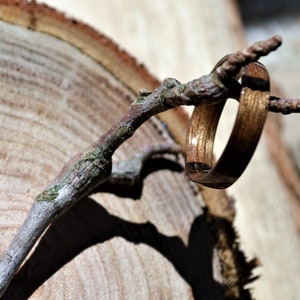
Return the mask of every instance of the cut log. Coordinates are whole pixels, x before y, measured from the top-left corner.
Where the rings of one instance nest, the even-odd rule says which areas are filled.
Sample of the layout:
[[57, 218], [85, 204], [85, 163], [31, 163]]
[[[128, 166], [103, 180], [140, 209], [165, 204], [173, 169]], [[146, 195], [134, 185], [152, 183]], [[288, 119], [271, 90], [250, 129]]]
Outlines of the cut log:
[[[106, 33], [141, 60], [160, 79], [171, 76], [183, 81], [187, 81], [200, 75], [208, 73], [218, 60], [226, 54], [246, 46], [237, 1], [200, 0], [178, 1], [164, 0], [166, 1], [153, 0], [150, 5], [147, 0], [131, 1], [114, 0], [109, 3], [96, 0], [70, 6], [66, 1], [47, 0], [47, 2], [57, 6], [69, 13], [87, 21]], [[261, 300], [268, 299], [298, 299], [300, 292], [299, 200], [299, 178], [283, 144], [277, 117], [270, 113], [265, 132], [253, 158], [241, 179], [227, 193], [234, 197], [237, 214], [235, 225], [239, 233], [243, 248], [249, 257], [256, 255], [262, 264], [257, 273], [262, 276], [251, 285], [255, 299]], [[217, 139], [217, 154], [224, 147], [232, 121], [234, 112], [224, 115]], [[284, 35], [281, 52], [290, 52]], [[215, 198], [217, 205], [212, 206], [220, 212], [218, 197], [207, 197], [209, 203]], [[279, 80], [287, 74], [271, 74], [271, 79], [276, 76]], [[111, 22], [112, 16], [120, 15], [117, 22]], [[278, 60], [277, 64], [285, 63]], [[274, 81], [271, 85], [274, 90]], [[300, 95], [287, 95], [297, 97]]]
[[[234, 299], [248, 299], [248, 293], [243, 291], [251, 270], [238, 250], [231, 223], [234, 215], [233, 203], [224, 192], [201, 188], [201, 194], [186, 179], [182, 170], [182, 158], [167, 157], [163, 166], [159, 160], [154, 172], [149, 170], [142, 187], [137, 191], [123, 190], [117, 196], [110, 191], [98, 191], [77, 205], [53, 225], [40, 242], [32, 256], [17, 275], [5, 297], [9, 299], [54, 299], [71, 298], [100, 299], [154, 299], [158, 298], [183, 299], [223, 299], [225, 295]], [[1, 145], [0, 154], [1, 179], [0, 250], [2, 254], [23, 220], [34, 198], [53, 178], [68, 159], [86, 145], [92, 142], [118, 119], [140, 88], [154, 89], [159, 83], [145, 69], [108, 39], [80, 22], [70, 19], [44, 6], [24, 1], [0, 1], [1, 35], [0, 67], [1, 89]], [[170, 76], [186, 81], [209, 72], [213, 66], [222, 56], [245, 46], [239, 15], [234, 1], [223, 2], [212, 0], [190, 1], [186, 7], [170, 1], [137, 1], [116, 1], [103, 4], [97, 10], [89, 3], [101, 24], [100, 28], [129, 50], [142, 61], [160, 78]], [[244, 175], [229, 192], [237, 200], [237, 227], [248, 254], [258, 256], [262, 263], [262, 278], [256, 281], [254, 293], [257, 299], [290, 299], [299, 294], [299, 239], [291, 211], [290, 195], [295, 196], [295, 188], [287, 190], [287, 185], [269, 153], [266, 133], [252, 162]], [[145, 144], [171, 139], [163, 121], [177, 141], [184, 144], [187, 117], [179, 111], [172, 111], [147, 123], [116, 153], [115, 160], [124, 159], [135, 153]], [[227, 139], [228, 124], [220, 127], [220, 138]], [[203, 199], [209, 208], [209, 214], [203, 213]], [[68, 5], [66, 1], [51, 1], [59, 6]], [[124, 16], [114, 22], [118, 13]], [[281, 139], [275, 129], [276, 140]], [[79, 6], [72, 5], [68, 11]], [[152, 48], [158, 49], [154, 56]]]
[[[213, 217], [203, 209], [204, 205], [203, 198], [197, 187], [188, 181], [183, 170], [183, 156], [175, 157], [169, 155], [162, 158], [155, 158], [145, 167], [143, 184], [133, 188], [104, 186], [76, 205], [49, 228], [11, 283], [3, 299], [72, 299], [76, 298], [91, 299], [223, 299], [227, 297], [238, 298], [249, 293], [243, 287], [251, 275], [249, 270], [243, 274], [237, 273], [244, 268], [245, 260], [240, 258], [231, 225], [234, 213], [230, 206], [232, 201], [222, 192], [209, 192], [208, 200], [218, 199], [215, 211], [221, 211], [223, 218]], [[0, 25], [1, 31], [0, 72], [1, 169], [0, 186], [1, 199], [0, 206], [0, 254], [4, 252], [24, 219], [35, 197], [57, 174], [66, 161], [84, 147], [91, 143], [114, 124], [137, 95], [137, 90], [142, 87], [152, 90], [158, 85], [158, 81], [133, 59], [108, 39], [82, 23], [65, 17], [44, 5], [22, 1], [0, 1]], [[174, 110], [166, 114], [153, 118], [139, 129], [129, 142], [120, 147], [114, 157], [114, 161], [129, 158], [150, 143], [176, 140], [184, 144], [187, 119], [182, 110]]]

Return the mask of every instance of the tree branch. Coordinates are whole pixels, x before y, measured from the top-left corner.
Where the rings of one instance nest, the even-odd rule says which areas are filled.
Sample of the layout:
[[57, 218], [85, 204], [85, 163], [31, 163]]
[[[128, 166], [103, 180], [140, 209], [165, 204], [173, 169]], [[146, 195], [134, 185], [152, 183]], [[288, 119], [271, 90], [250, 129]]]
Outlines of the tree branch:
[[300, 111], [300, 99], [294, 99], [280, 98], [275, 96], [271, 96], [270, 99], [269, 111], [285, 114], [295, 113], [299, 113]]
[[147, 160], [155, 155], [166, 154], [164, 153], [173, 154], [178, 154], [182, 152], [182, 148], [178, 145], [173, 143], [165, 142], [166, 143], [148, 145], [139, 153], [130, 159], [122, 161], [117, 162], [113, 165], [111, 174], [106, 181], [111, 184], [121, 184], [129, 186], [133, 186], [140, 181], [141, 172], [144, 164]]
[[[256, 43], [246, 49], [234, 53], [224, 58], [211, 73], [184, 84], [174, 79], [165, 79], [153, 93], [145, 90], [141, 91], [137, 99], [128, 109], [120, 120], [105, 134], [89, 147], [71, 159], [54, 180], [42, 193], [38, 195], [25, 221], [19, 230], [0, 262], [0, 296], [4, 293], [14, 275], [38, 239], [52, 222], [83, 197], [107, 180], [121, 180], [120, 172], [113, 172], [111, 176], [112, 166], [112, 156], [117, 148], [124, 142], [131, 137], [137, 128], [152, 116], [180, 105], [198, 105], [202, 103], [213, 103], [224, 101], [229, 97], [238, 98], [240, 87], [236, 79], [241, 68], [251, 62], [256, 61], [262, 56], [276, 50], [281, 43], [281, 37], [275, 36], [267, 40]], [[176, 153], [180, 150], [175, 145], [163, 145], [150, 148], [141, 155], [133, 160], [133, 167], [129, 173], [139, 173], [143, 162], [150, 154], [170, 152]], [[128, 164], [122, 167], [125, 174]], [[270, 107], [274, 107], [272, 100]]]

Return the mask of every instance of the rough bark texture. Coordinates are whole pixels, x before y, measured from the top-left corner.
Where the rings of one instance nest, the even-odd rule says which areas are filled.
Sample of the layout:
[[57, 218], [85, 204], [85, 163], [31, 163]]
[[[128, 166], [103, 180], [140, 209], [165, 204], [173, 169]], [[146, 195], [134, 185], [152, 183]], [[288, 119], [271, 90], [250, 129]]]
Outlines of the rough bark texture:
[[[99, 299], [164, 299], [222, 299], [222, 285], [229, 287], [228, 293], [239, 297], [238, 278], [242, 283], [249, 275], [249, 266], [243, 265], [244, 260], [241, 253], [235, 251], [235, 236], [231, 224], [234, 213], [230, 199], [222, 192], [201, 188], [201, 195], [186, 179], [181, 168], [182, 161], [170, 156], [167, 161], [153, 160], [146, 171], [144, 184], [134, 191], [118, 187], [117, 197], [111, 190], [98, 191], [89, 198], [83, 200], [51, 227], [30, 259], [16, 278], [7, 294], [7, 298], [55, 299], [70, 298]], [[45, 7], [18, 1], [0, 1], [0, 19], [22, 26], [1, 23], [0, 79], [1, 89], [1, 150], [0, 252], [3, 252], [24, 219], [33, 199], [58, 172], [63, 164], [76, 152], [93, 141], [116, 121], [140, 88], [153, 89], [159, 83], [131, 58], [103, 36], [78, 22], [69, 20]], [[219, 1], [204, 0], [190, 2], [188, 8], [177, 7], [172, 0], [154, 6], [145, 1], [132, 2], [116, 1], [112, 4], [102, 3], [110, 12], [98, 9], [97, 18], [114, 24], [111, 35], [124, 46], [137, 45], [131, 50], [160, 77], [171, 76], [183, 81], [207, 73], [222, 56], [245, 46], [238, 13], [232, 1]], [[237, 201], [238, 211], [238, 228], [250, 254], [261, 257], [263, 278], [256, 282], [255, 293], [258, 299], [294, 299], [299, 281], [299, 239], [293, 219], [285, 183], [270, 156], [265, 136], [250, 166], [243, 177], [230, 191]], [[148, 143], [170, 139], [167, 130], [155, 117], [139, 130], [132, 139], [117, 152], [115, 159], [124, 159]], [[181, 112], [172, 112], [161, 116], [178, 142], [183, 143], [185, 138], [186, 118]], [[207, 215], [203, 213], [203, 198], [214, 216], [207, 221]], [[160, 58], [149, 51], [141, 51], [145, 46], [159, 48]], [[167, 17], [172, 6], [172, 18]], [[224, 131], [228, 133], [228, 126], [224, 124]], [[162, 31], [162, 24], [167, 19], [167, 23]], [[275, 129], [275, 139], [280, 141]], [[117, 12], [124, 16], [118, 19]], [[190, 39], [186, 32], [192, 32]], [[137, 24], [133, 23], [136, 15]]]

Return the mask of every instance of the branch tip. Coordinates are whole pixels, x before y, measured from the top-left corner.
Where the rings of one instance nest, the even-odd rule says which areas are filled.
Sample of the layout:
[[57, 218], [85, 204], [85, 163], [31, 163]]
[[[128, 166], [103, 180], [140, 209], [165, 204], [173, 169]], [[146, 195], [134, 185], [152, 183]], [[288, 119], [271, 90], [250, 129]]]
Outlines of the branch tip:
[[241, 68], [251, 62], [258, 61], [260, 57], [268, 55], [271, 52], [276, 50], [282, 43], [282, 39], [279, 35], [275, 35], [267, 39], [262, 41], [254, 42], [251, 46], [239, 51], [233, 53], [224, 58], [218, 63], [214, 69], [221, 80], [223, 79], [232, 77], [235, 78], [239, 73]]

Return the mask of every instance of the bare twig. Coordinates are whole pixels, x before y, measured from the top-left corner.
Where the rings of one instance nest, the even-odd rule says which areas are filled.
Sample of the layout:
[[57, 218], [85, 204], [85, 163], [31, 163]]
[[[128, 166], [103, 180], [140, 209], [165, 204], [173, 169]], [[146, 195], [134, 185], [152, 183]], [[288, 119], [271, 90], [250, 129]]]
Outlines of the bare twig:
[[255, 43], [251, 46], [241, 51], [238, 51], [228, 56], [226, 60], [216, 69], [216, 72], [223, 78], [231, 77], [235, 77], [239, 72], [241, 68], [251, 62], [256, 61], [261, 57], [269, 54], [270, 52], [275, 50], [281, 45], [282, 41], [281, 36], [276, 35], [265, 41], [260, 41]]
[[[25, 221], [19, 230], [0, 262], [0, 296], [4, 293], [14, 275], [38, 239], [50, 224], [84, 196], [109, 179], [114, 179], [111, 175], [112, 165], [111, 158], [116, 149], [133, 134], [138, 127], [154, 115], [180, 105], [197, 105], [201, 103], [213, 103], [223, 101], [228, 97], [236, 95], [236, 89], [232, 87], [232, 81], [227, 78], [235, 78], [242, 67], [250, 62], [258, 60], [261, 56], [266, 55], [277, 48], [281, 43], [281, 39], [276, 36], [270, 39], [255, 44], [247, 49], [231, 54], [210, 74], [184, 84], [179, 83], [176, 79], [165, 79], [153, 93], [143, 90], [137, 99], [128, 109], [122, 118], [105, 134], [87, 149], [75, 156], [63, 169], [50, 185], [42, 193], [38, 195]], [[139, 170], [144, 159], [151, 154], [157, 152], [175, 152], [179, 149], [164, 145], [162, 148], [153, 149], [147, 152], [135, 161], [133, 169]]]
[[300, 99], [291, 99], [275, 97], [276, 96], [271, 96], [270, 98], [269, 111], [285, 114], [295, 113], [299, 113], [300, 111]]
[[144, 164], [146, 160], [153, 156], [166, 153], [173, 154], [178, 154], [182, 152], [182, 148], [178, 145], [173, 143], [173, 145], [167, 142], [160, 144], [151, 144], [146, 147], [139, 153], [130, 159], [118, 162], [113, 165], [111, 174], [106, 181], [111, 184], [121, 184], [129, 186], [133, 186], [140, 181], [141, 172]]

